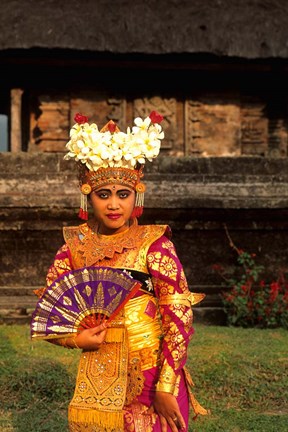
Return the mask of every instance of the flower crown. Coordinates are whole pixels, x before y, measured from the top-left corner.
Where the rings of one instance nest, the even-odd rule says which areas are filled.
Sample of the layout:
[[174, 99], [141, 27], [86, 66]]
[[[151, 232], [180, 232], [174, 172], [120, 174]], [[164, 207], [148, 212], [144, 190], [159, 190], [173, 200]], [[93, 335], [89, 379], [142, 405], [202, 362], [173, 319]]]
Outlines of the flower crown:
[[136, 165], [144, 165], [146, 160], [151, 161], [159, 155], [161, 142], [164, 137], [164, 133], [160, 124], [163, 118], [158, 112], [152, 111], [150, 115], [143, 120], [139, 117], [134, 119], [135, 126], [132, 127], [132, 131], [128, 126], [126, 133], [120, 131], [116, 124], [111, 119], [104, 128], [99, 131], [96, 123], [88, 124], [88, 117], [78, 113], [74, 117], [75, 123], [70, 132], [70, 139], [66, 146], [69, 151], [64, 157], [65, 160], [72, 159], [85, 165], [89, 171], [96, 171], [100, 168], [117, 167], [135, 169]]

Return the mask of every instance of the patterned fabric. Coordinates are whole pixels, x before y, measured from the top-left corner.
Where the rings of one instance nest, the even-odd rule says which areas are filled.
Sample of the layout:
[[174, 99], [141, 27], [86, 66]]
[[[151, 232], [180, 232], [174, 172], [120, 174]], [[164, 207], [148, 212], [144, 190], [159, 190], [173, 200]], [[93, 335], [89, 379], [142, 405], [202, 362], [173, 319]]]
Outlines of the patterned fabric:
[[188, 299], [190, 293], [182, 266], [177, 256], [173, 243], [164, 237], [162, 237], [153, 243], [149, 249], [147, 257], [148, 265], [156, 295], [159, 300], [160, 312], [162, 319], [163, 333], [164, 337], [162, 342], [161, 365], [160, 377], [156, 386], [156, 390], [174, 393], [179, 372], [184, 366], [186, 362], [188, 345], [193, 333], [192, 321], [193, 317], [192, 312], [191, 305]]
[[63, 230], [65, 242], [69, 247], [69, 251], [71, 255], [71, 264], [75, 268], [79, 268], [94, 265], [106, 265], [101, 263], [107, 262], [107, 266], [122, 268], [129, 268], [149, 274], [146, 257], [148, 250], [153, 241], [163, 235], [170, 236], [170, 228], [164, 225], [138, 226], [136, 218], [129, 229], [114, 235], [99, 235], [97, 224], [86, 223], [76, 227], [68, 227]]
[[117, 428], [123, 429], [123, 415], [122, 411], [125, 403], [127, 385], [128, 381], [128, 351], [127, 334], [124, 329], [122, 332], [123, 339], [116, 342], [105, 341], [98, 350], [82, 353], [78, 369], [77, 382], [73, 398], [69, 406], [69, 421], [75, 423], [95, 425], [101, 426], [106, 430]]
[[[178, 401], [181, 412], [188, 427], [188, 404], [189, 396], [187, 376], [183, 369], [187, 359], [187, 348], [193, 333], [192, 321], [193, 317], [191, 305], [202, 299], [190, 293], [183, 269], [173, 244], [170, 240], [170, 229], [166, 226], [140, 226], [133, 224], [129, 230], [114, 236], [98, 236], [95, 226], [84, 224], [79, 227], [66, 228], [64, 232], [65, 244], [57, 253], [54, 264], [50, 267], [47, 279], [48, 284], [66, 269], [90, 265], [123, 268], [149, 273], [153, 284], [153, 291], [138, 292], [124, 307], [124, 323], [127, 330], [129, 351], [128, 356], [128, 379], [125, 405], [122, 410], [124, 426], [115, 425], [97, 426], [88, 420], [90, 415], [77, 422], [77, 416], [69, 416], [69, 429], [74, 432], [89, 432], [98, 431], [103, 432], [134, 431], [157, 432], [161, 430], [158, 416], [153, 413], [148, 415], [147, 410], [151, 405], [156, 391], [162, 391], [174, 394]], [[86, 394], [89, 398], [94, 391], [93, 378], [88, 368], [86, 369], [84, 382], [81, 373], [83, 369], [83, 356], [92, 358], [95, 354], [88, 352], [82, 353], [75, 392], [75, 396], [83, 382], [93, 386], [93, 391]], [[201, 413], [205, 415], [205, 410], [195, 402], [193, 406]]]

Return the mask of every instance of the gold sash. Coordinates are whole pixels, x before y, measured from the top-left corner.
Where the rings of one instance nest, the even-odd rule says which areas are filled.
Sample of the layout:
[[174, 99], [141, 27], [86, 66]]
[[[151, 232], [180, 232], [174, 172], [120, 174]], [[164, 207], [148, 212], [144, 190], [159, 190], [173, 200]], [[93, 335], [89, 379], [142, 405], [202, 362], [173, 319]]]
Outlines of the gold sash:
[[84, 351], [81, 356], [78, 369], [77, 382], [73, 398], [69, 406], [68, 418], [70, 423], [82, 423], [87, 425], [91, 424], [105, 430], [123, 430], [124, 426], [123, 419], [123, 409], [126, 397], [128, 362], [128, 351], [127, 332], [123, 323], [121, 327], [108, 329], [105, 342], [101, 346], [99, 350], [93, 351], [88, 353]]

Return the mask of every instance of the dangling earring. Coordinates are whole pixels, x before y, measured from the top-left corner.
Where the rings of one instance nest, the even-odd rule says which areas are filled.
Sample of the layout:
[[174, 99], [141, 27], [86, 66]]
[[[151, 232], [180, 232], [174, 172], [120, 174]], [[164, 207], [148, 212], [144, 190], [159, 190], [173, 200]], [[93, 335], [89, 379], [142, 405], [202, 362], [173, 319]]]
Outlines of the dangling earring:
[[146, 190], [146, 186], [142, 183], [138, 183], [135, 188], [136, 192], [135, 205], [131, 215], [131, 217], [136, 217], [136, 218], [140, 217], [143, 213], [144, 203], [144, 194]]
[[87, 195], [89, 195], [91, 193], [92, 189], [90, 185], [85, 183], [84, 185], [83, 183], [80, 189], [81, 191], [81, 200], [80, 207], [78, 215], [79, 218], [83, 220], [88, 220], [88, 212], [87, 199]]

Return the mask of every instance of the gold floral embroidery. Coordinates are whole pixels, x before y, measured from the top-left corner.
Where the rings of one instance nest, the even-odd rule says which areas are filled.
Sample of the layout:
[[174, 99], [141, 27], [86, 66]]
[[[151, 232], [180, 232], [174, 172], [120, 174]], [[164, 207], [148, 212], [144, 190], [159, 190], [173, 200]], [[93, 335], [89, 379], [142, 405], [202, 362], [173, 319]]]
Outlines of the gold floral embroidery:
[[183, 344], [184, 345], [180, 345], [178, 349], [173, 351], [172, 354], [173, 360], [174, 358], [175, 365], [177, 368], [179, 367], [181, 362], [185, 357], [187, 350], [185, 345]]
[[68, 258], [64, 258], [66, 259], [55, 259], [53, 266], [51, 267], [50, 268], [47, 274], [46, 280], [47, 284], [47, 286], [49, 286], [60, 276], [64, 273], [65, 273], [71, 270], [71, 268], [70, 263]]
[[159, 291], [159, 295], [160, 297], [165, 296], [171, 294], [173, 294], [175, 290], [175, 287], [166, 282], [156, 278], [152, 278], [152, 282], [154, 287], [156, 291]]
[[181, 304], [177, 304], [173, 305], [173, 310], [176, 316], [180, 318], [182, 320], [184, 314], [186, 309], [185, 305]]
[[160, 271], [163, 275], [168, 277], [173, 280], [176, 281], [177, 275], [177, 266], [175, 262], [172, 258], [167, 256], [163, 256], [160, 265]]
[[57, 279], [58, 275], [57, 271], [56, 271], [55, 267], [51, 267], [48, 272], [46, 278], [46, 286], [48, 287]]
[[[188, 308], [182, 305], [170, 305], [170, 308], [178, 317], [183, 322], [184, 326], [190, 327], [192, 323], [193, 313], [192, 314], [192, 309], [190, 307]], [[168, 314], [165, 314], [165, 309], [162, 307], [160, 307], [160, 314], [161, 312], [163, 321], [163, 325], [169, 325], [172, 319], [171, 318]]]
[[153, 413], [147, 413], [149, 407], [144, 405], [139, 402], [135, 402], [126, 409], [124, 417], [125, 421], [125, 428], [124, 428], [126, 432], [152, 432], [154, 425], [157, 419], [157, 414]]
[[190, 329], [193, 323], [193, 313], [192, 309], [189, 308], [183, 316], [182, 319], [183, 324], [184, 322], [184, 328], [187, 333]]
[[162, 324], [164, 329], [168, 329], [167, 328], [170, 324], [172, 319], [170, 315], [166, 314], [164, 314], [164, 308], [161, 308], [160, 306], [160, 312], [162, 316]]
[[170, 327], [170, 331], [168, 337], [168, 339], [172, 347], [172, 349], [176, 347], [175, 346], [183, 342], [183, 337], [181, 333], [180, 334], [177, 325], [173, 322]]
[[156, 271], [159, 269], [159, 265], [161, 260], [161, 256], [162, 256], [161, 252], [151, 252], [153, 253], [149, 253], [147, 257], [147, 261], [151, 268], [151, 269]]
[[179, 288], [180, 288], [182, 292], [189, 291], [187, 280], [185, 275], [184, 272], [183, 268], [182, 267], [180, 275]]
[[58, 270], [59, 275], [64, 273], [65, 272], [70, 271], [71, 269], [69, 258], [65, 258], [65, 259], [56, 260], [54, 263], [55, 268]]
[[176, 257], [177, 257], [177, 255], [174, 244], [169, 240], [168, 240], [162, 243], [163, 250], [164, 249], [168, 249], [170, 253]]
[[124, 415], [125, 429], [127, 432], [134, 432], [135, 430], [135, 425], [134, 425], [132, 412], [130, 412], [131, 408], [130, 407], [127, 409], [124, 408], [123, 413], [124, 411]]

